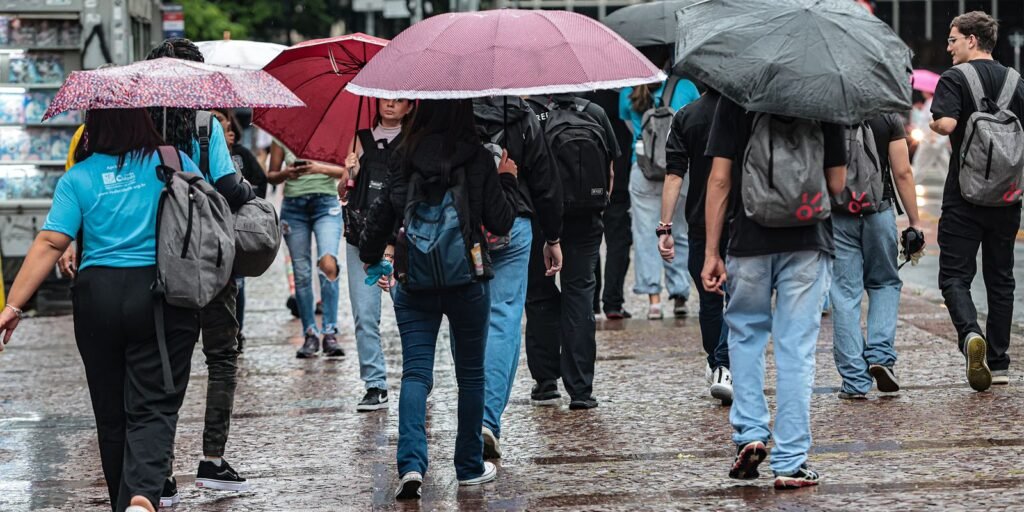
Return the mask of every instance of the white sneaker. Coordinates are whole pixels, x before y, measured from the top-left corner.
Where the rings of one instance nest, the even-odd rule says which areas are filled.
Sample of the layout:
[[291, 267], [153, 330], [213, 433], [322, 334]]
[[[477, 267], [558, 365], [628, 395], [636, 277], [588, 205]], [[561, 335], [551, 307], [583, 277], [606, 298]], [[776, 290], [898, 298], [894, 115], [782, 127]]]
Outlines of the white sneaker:
[[131, 505], [125, 509], [125, 512], [149, 512], [149, 510], [144, 507], [136, 505]]
[[656, 304], [650, 304], [647, 316], [648, 320], [660, 320], [664, 317], [661, 302]]
[[731, 372], [726, 367], [717, 367], [713, 373], [713, 381], [710, 387], [710, 392], [711, 396], [724, 402], [731, 402], [733, 397], [733, 392]]
[[992, 385], [1008, 385], [1010, 380], [1008, 374], [1008, 370], [991, 370], [992, 380]]
[[407, 473], [401, 477], [398, 487], [395, 493], [395, 498], [400, 500], [403, 499], [418, 499], [421, 497], [422, 475], [418, 472], [413, 471]]
[[466, 480], [459, 480], [459, 486], [471, 486], [478, 485], [492, 481], [496, 479], [497, 474], [495, 465], [493, 463], [485, 461], [484, 464], [484, 471], [482, 475], [478, 477]]
[[487, 427], [482, 427], [483, 447], [483, 455], [485, 459], [501, 458], [502, 452], [499, 439], [494, 434], [492, 430]]
[[714, 376], [713, 371], [710, 366], [706, 362], [705, 375], [705, 380], [709, 386], [714, 383], [713, 382]]

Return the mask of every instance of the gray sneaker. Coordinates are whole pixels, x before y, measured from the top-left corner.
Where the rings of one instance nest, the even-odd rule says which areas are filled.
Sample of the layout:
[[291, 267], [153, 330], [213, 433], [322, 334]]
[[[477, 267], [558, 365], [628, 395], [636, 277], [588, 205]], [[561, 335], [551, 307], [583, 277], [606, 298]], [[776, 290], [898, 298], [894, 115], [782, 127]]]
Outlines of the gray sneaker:
[[986, 361], [987, 345], [985, 339], [979, 334], [975, 333], [971, 333], [967, 335], [964, 347], [964, 352], [966, 359], [966, 374], [968, 382], [973, 389], [980, 392], [988, 389], [993, 383], [992, 373], [989, 368]]
[[314, 334], [307, 334], [302, 347], [296, 352], [296, 357], [302, 359], [316, 357], [319, 350], [320, 344], [320, 339]]
[[858, 401], [863, 400], [867, 400], [866, 394], [862, 393], [851, 393], [840, 391], [838, 394], [838, 398], [845, 400]]
[[1009, 377], [1008, 370], [991, 370], [992, 380], [992, 385], [1009, 385]]
[[337, 340], [335, 334], [324, 334], [322, 341], [322, 352], [325, 357], [342, 357], [345, 355], [344, 351]]

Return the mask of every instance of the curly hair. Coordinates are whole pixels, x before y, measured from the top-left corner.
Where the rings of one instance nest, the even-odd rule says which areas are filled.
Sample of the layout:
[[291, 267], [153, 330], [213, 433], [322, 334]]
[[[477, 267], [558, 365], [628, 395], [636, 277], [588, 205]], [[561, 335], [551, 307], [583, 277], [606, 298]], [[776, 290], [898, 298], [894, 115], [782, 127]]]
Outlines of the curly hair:
[[[165, 125], [167, 132], [163, 134], [165, 142], [174, 146], [186, 154], [192, 154], [193, 142], [196, 137], [195, 119], [196, 115], [194, 109], [152, 107], [148, 110], [155, 126], [161, 131]], [[197, 62], [205, 62], [204, 57], [198, 48], [191, 40], [183, 38], [170, 38], [163, 41], [148, 54], [147, 60], [165, 57], [175, 58]], [[167, 117], [166, 126], [164, 122], [164, 114], [165, 110]]]

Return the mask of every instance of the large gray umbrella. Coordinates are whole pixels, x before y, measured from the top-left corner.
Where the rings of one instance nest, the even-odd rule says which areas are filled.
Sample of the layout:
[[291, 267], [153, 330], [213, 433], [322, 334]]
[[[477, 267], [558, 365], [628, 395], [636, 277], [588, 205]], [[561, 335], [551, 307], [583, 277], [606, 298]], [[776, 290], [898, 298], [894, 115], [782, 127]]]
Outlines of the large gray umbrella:
[[635, 47], [662, 45], [674, 45], [676, 41], [676, 21], [675, 12], [685, 6], [693, 3], [697, 0], [665, 0], [636, 4], [619, 9], [603, 19], [604, 24], [616, 32], [624, 39]]
[[844, 124], [853, 124], [886, 112], [903, 112], [911, 109], [911, 51], [890, 27], [851, 0], [705, 0], [685, 7], [677, 13], [678, 29], [676, 70], [688, 72], [748, 110]]

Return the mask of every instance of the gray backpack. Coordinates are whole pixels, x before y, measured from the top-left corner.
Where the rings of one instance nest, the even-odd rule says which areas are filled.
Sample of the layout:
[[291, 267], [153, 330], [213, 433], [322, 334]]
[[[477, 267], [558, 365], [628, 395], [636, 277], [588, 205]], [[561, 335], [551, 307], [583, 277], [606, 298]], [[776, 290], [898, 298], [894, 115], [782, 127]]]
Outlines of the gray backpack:
[[173, 146], [160, 146], [161, 165], [157, 171], [165, 184], [158, 207], [156, 233], [158, 275], [155, 291], [163, 296], [169, 305], [199, 310], [208, 304], [225, 286], [232, 275], [232, 264], [235, 258], [235, 240], [234, 219], [227, 202], [212, 185], [195, 174], [182, 172], [179, 152]]
[[754, 119], [749, 140], [745, 151], [741, 187], [742, 198], [746, 216], [764, 227], [774, 228], [808, 226], [829, 218], [831, 207], [824, 172], [824, 137], [820, 124], [816, 121], [782, 117], [758, 112]]
[[959, 157], [959, 181], [962, 195], [966, 201], [981, 206], [1004, 206], [1019, 202], [1024, 184], [1024, 133], [1021, 122], [1009, 107], [1020, 80], [1020, 73], [1008, 67], [1005, 80], [998, 97], [994, 103], [986, 95], [977, 71], [969, 62], [955, 66], [965, 75], [977, 109], [968, 119]]
[[867, 122], [847, 128], [847, 167], [846, 184], [840, 195], [833, 197], [833, 209], [854, 215], [864, 215], [877, 213], [883, 197], [883, 183], [879, 157], [875, 143], [873, 132]]
[[643, 143], [643, 151], [637, 153], [637, 163], [646, 179], [653, 181], [664, 181], [667, 170], [667, 164], [666, 149], [668, 136], [671, 129], [672, 120], [675, 113], [670, 106], [679, 77], [674, 75], [666, 82], [659, 104], [654, 106], [643, 113], [641, 124], [641, 139]]

